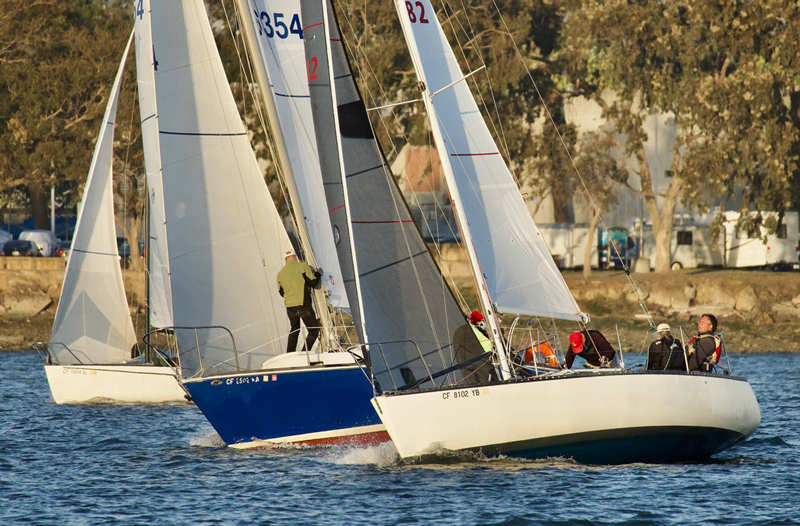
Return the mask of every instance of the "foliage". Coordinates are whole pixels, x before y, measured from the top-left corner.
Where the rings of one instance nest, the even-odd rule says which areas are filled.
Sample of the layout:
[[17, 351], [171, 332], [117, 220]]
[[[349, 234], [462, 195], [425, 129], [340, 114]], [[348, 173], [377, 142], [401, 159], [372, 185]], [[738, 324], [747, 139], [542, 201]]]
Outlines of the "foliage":
[[[744, 206], [782, 211], [791, 206], [792, 187], [797, 185], [798, 137], [796, 93], [797, 61], [785, 46], [797, 43], [798, 5], [794, 2], [778, 0], [765, 3], [746, 1], [715, 2], [711, 0], [663, 2], [652, 0], [633, 2], [618, 0], [568, 0], [564, 37], [559, 53], [566, 63], [561, 73], [574, 92], [596, 100], [624, 138], [627, 151], [638, 159], [642, 187], [657, 239], [657, 270], [669, 269], [669, 246], [675, 199], [679, 194], [685, 206], [708, 211], [715, 198], [730, 197], [736, 188], [744, 188]], [[673, 153], [673, 180], [664, 195], [664, 204], [659, 208], [653, 188], [653, 182], [642, 147], [646, 137], [641, 124], [647, 116], [658, 111], [672, 112], [680, 134]]]
[[71, 186], [84, 179], [90, 162], [95, 138], [121, 52], [131, 25], [126, 12], [119, 3], [84, 0], [7, 0], [0, 16], [0, 131], [0, 192], [23, 187], [27, 192], [38, 229], [47, 226], [47, 189], [55, 183], [66, 183]]

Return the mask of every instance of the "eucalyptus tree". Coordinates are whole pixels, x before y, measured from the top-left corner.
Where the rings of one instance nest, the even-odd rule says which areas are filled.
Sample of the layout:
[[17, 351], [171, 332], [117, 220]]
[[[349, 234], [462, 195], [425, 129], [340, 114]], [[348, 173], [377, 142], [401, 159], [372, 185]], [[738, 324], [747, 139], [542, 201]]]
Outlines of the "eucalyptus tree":
[[0, 192], [20, 189], [27, 195], [36, 228], [48, 228], [48, 191], [50, 187], [66, 183], [73, 185], [85, 178], [93, 150], [93, 145], [117, 65], [131, 24], [122, 3], [84, 0], [6, 0], [0, 18], [0, 121]]
[[[721, 3], [710, 0], [678, 1], [567, 0], [566, 24], [560, 54], [566, 64], [563, 72], [574, 92], [596, 101], [623, 140], [625, 151], [636, 159], [641, 187], [656, 239], [656, 271], [670, 269], [670, 245], [676, 199], [681, 198], [685, 206], [708, 211], [712, 198], [731, 195], [737, 184], [746, 188], [745, 200], [763, 209], [785, 210], [790, 204], [792, 182], [797, 165], [797, 126], [792, 121], [792, 93], [798, 67], [786, 52], [785, 40], [796, 40], [796, 27], [786, 21], [797, 21], [797, 4], [780, 0], [765, 3], [736, 0]], [[656, 111], [673, 113], [679, 133], [672, 156], [673, 178], [663, 194], [663, 205], [659, 207], [653, 185], [653, 179], [644, 150], [644, 120]]]

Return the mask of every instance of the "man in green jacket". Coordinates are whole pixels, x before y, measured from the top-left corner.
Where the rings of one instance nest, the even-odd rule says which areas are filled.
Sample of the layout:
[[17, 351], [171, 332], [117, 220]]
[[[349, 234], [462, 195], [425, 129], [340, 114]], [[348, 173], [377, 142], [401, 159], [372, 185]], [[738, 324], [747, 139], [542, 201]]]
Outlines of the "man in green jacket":
[[285, 264], [277, 276], [279, 291], [284, 300], [290, 324], [290, 332], [287, 344], [287, 352], [295, 352], [300, 329], [301, 319], [308, 331], [304, 350], [311, 350], [318, 337], [320, 323], [315, 314], [311, 300], [311, 290], [318, 285], [321, 277], [321, 270], [312, 270], [307, 263], [299, 261], [293, 250], [287, 250], [285, 254]]

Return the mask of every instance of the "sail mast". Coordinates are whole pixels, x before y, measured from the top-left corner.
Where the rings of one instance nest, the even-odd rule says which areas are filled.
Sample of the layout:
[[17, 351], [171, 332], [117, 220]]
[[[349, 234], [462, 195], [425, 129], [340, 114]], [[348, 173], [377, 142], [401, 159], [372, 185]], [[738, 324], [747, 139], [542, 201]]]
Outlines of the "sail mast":
[[[314, 269], [318, 266], [310, 242], [310, 237], [303, 216], [301, 203], [294, 180], [293, 170], [282, 134], [275, 104], [267, 74], [263, 61], [256, 58], [259, 48], [251, 18], [247, 0], [234, 0], [240, 15], [240, 26], [244, 32], [247, 43], [253, 57], [251, 61], [255, 69], [256, 77], [261, 93], [263, 105], [267, 115], [278, 158], [278, 162], [284, 173], [284, 183], [288, 193], [295, 220], [299, 239], [306, 260]], [[313, 295], [324, 337], [319, 338], [320, 345], [324, 351], [330, 348], [330, 319], [325, 298], [324, 288], [314, 289]]]
[[[353, 317], [354, 324], [358, 323], [357, 331], [361, 336], [363, 344], [369, 343], [369, 339], [367, 334], [361, 286], [358, 261], [352, 241], [354, 237], [350, 201], [346, 179], [347, 172], [345, 167], [341, 140], [337, 140], [341, 136], [340, 121], [337, 114], [333, 120], [333, 127], [335, 132], [339, 171], [344, 204], [343, 211], [346, 218], [347, 237], [352, 242], [348, 243], [354, 276], [354, 289], [357, 302], [356, 308], [358, 312]], [[330, 91], [331, 103], [334, 114], [338, 107], [335, 77], [333, 67], [333, 58], [330, 44], [325, 44], [324, 49], [327, 68], [320, 67], [320, 71], [328, 75], [327, 81], [331, 87]], [[321, 4], [321, 10], [323, 26], [322, 30], [324, 37], [324, 42], [331, 43], [330, 26], [330, 14], [327, 8], [327, 2], [323, 0]], [[301, 11], [305, 11], [305, 7], [301, 1]]]
[[[491, 334], [491, 338], [495, 346], [504, 378], [511, 378], [511, 373], [508, 362], [506, 347], [502, 337], [496, 312], [487, 287], [485, 278], [480, 266], [470, 227], [450, 160], [445, 147], [445, 142], [435, 108], [432, 102], [432, 96], [425, 81], [424, 72], [417, 55], [415, 46], [408, 46], [415, 67], [424, 104], [426, 109], [445, 178], [455, 211], [463, 243], [467, 250], [467, 259], [472, 273], [478, 287], [478, 298], [485, 312]], [[395, 4], [406, 41], [413, 41], [413, 35], [410, 35], [406, 25], [408, 16], [405, 4], [396, 0]]]

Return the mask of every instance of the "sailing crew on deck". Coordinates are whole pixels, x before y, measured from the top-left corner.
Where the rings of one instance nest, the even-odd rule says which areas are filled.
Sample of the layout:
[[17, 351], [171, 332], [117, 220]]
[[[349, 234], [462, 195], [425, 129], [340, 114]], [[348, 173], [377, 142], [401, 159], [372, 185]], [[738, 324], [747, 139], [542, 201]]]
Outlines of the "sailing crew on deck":
[[686, 370], [686, 364], [682, 345], [680, 341], [675, 339], [671, 333], [671, 327], [666, 323], [660, 323], [656, 329], [656, 340], [652, 342], [648, 349], [647, 370]]
[[721, 351], [721, 339], [715, 335], [717, 327], [717, 318], [712, 314], [702, 314], [698, 322], [698, 335], [694, 337], [687, 343], [686, 347], [689, 364], [689, 371], [694, 371], [713, 372], [714, 366], [719, 362]]
[[[492, 344], [485, 330], [485, 319], [479, 311], [473, 311], [468, 318], [468, 322], [456, 329], [453, 338], [454, 357], [456, 363], [461, 363], [484, 354], [493, 352]], [[463, 367], [464, 383], [471, 385], [483, 383], [487, 381], [494, 382], [498, 380], [496, 371], [491, 359], [487, 358]]]
[[569, 338], [570, 344], [570, 349], [566, 352], [565, 361], [565, 366], [568, 370], [571, 368], [576, 357], [580, 357], [587, 361], [587, 366], [591, 368], [608, 367], [613, 367], [615, 364], [615, 351], [611, 345], [603, 335], [598, 330], [584, 330], [584, 331], [572, 333]]
[[287, 352], [295, 352], [300, 329], [301, 319], [308, 331], [305, 343], [305, 350], [311, 350], [318, 337], [320, 323], [315, 314], [311, 299], [311, 290], [319, 284], [322, 273], [321, 269], [313, 270], [307, 263], [299, 261], [294, 251], [290, 249], [285, 252], [285, 265], [276, 276], [280, 294], [283, 298], [290, 324], [290, 331], [287, 344]]

